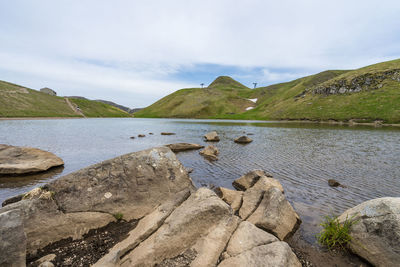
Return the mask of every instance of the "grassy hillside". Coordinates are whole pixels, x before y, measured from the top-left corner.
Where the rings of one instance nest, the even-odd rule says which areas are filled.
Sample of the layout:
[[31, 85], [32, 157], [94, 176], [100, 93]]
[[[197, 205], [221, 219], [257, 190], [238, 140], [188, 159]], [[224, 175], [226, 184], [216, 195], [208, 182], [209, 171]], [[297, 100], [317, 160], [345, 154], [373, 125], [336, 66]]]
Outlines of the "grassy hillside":
[[[0, 117], [81, 117], [70, 108], [63, 97], [52, 96], [44, 93], [21, 86], [3, 81], [0, 81]], [[128, 117], [130, 115], [123, 111], [111, 106], [94, 101], [86, 100], [79, 104], [83, 113], [88, 117]]]
[[[352, 119], [363, 122], [370, 122], [376, 120], [381, 120], [388, 123], [400, 123], [400, 59], [369, 66], [355, 70], [332, 70], [301, 78], [292, 81], [254, 89], [235, 87], [229, 79], [225, 82], [219, 78], [217, 89], [212, 87], [213, 83], [207, 88], [203, 89], [197, 88], [180, 90], [162, 99], [154, 104], [135, 114], [144, 117], [174, 117], [207, 118], [246, 119], [279, 120], [283, 119], [300, 120], [304, 119], [313, 120], [329, 120], [346, 121]], [[246, 98], [258, 98], [253, 110], [246, 111], [246, 107], [253, 106]], [[345, 93], [328, 94], [320, 92], [331, 92], [332, 88], [339, 90], [343, 89]]]
[[241, 113], [245, 111], [246, 107], [250, 106], [254, 103], [247, 99], [252, 94], [252, 90], [226, 76], [219, 77], [206, 88], [197, 88], [183, 89], [165, 97], [148, 107], [135, 113], [135, 117], [157, 117], [206, 118], [213, 117], [217, 115], [221, 115], [233, 113]]

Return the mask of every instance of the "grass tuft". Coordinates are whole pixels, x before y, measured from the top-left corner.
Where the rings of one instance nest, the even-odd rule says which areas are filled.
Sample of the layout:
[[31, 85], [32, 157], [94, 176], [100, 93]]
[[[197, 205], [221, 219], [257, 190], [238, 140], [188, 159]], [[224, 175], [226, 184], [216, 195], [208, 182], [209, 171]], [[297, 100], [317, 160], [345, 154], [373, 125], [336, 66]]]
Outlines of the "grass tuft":
[[347, 244], [351, 241], [351, 237], [349, 233], [351, 226], [358, 222], [357, 220], [353, 220], [353, 218], [347, 219], [341, 224], [336, 216], [326, 216], [323, 222], [320, 224], [324, 229], [317, 235], [317, 239], [320, 244], [327, 247], [330, 250], [336, 249], [343, 250], [347, 249]]
[[119, 221], [123, 219], [123, 214], [118, 212], [118, 213], [113, 214], [114, 218]]

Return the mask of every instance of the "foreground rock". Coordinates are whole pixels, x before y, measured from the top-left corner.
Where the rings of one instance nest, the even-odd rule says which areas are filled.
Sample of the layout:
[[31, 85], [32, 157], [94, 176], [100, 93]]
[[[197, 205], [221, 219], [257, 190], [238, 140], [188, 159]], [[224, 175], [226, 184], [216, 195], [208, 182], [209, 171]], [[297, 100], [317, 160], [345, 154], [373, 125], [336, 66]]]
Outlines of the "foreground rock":
[[220, 139], [217, 132], [215, 131], [211, 131], [213, 132], [210, 132], [204, 135], [205, 142], [206, 141], [216, 142], [220, 141]]
[[299, 217], [285, 197], [281, 191], [281, 190], [273, 186], [272, 188], [265, 192], [264, 191], [263, 197], [261, 202], [257, 208], [254, 212], [248, 219], [248, 221], [254, 224], [258, 227], [272, 233], [281, 240], [285, 240], [291, 236], [299, 228], [301, 221]]
[[202, 148], [204, 148], [204, 146], [198, 144], [186, 143], [176, 143], [174, 144], [169, 144], [165, 146], [169, 147], [173, 152], [178, 152], [190, 150], [196, 150]]
[[23, 228], [23, 222], [20, 210], [11, 210], [6, 212], [0, 213], [0, 266], [25, 266], [26, 237]]
[[217, 195], [228, 204], [231, 206], [234, 212], [238, 211], [242, 204], [242, 202], [243, 192], [238, 191], [225, 188], [221, 187], [219, 187], [215, 190], [217, 194]]
[[0, 144], [0, 175], [18, 175], [45, 171], [53, 167], [65, 165], [64, 164], [63, 160], [52, 153], [35, 148], [23, 147], [19, 147]]
[[262, 170], [254, 170], [247, 173], [234, 181], [232, 184], [235, 189], [242, 191], [244, 191], [248, 189], [254, 185], [259, 179], [260, 177], [264, 176], [268, 177], [272, 177], [271, 175], [266, 173]]
[[247, 136], [242, 136], [240, 137], [239, 137], [235, 139], [234, 140], [235, 143], [246, 144], [251, 143], [253, 140]]
[[164, 223], [157, 231], [126, 255], [119, 260], [117, 266], [154, 266], [158, 264], [165, 266], [168, 261], [171, 267], [178, 257], [188, 257], [190, 254], [188, 265], [193, 266], [215, 266], [229, 239], [232, 233], [236, 228], [239, 220], [232, 212], [228, 205], [221, 200], [215, 193], [210, 190], [205, 188], [201, 188], [171, 213]]
[[217, 157], [219, 153], [218, 149], [215, 146], [211, 145], [210, 145], [205, 148], [205, 149], [200, 151], [199, 153], [207, 159], [213, 161], [218, 160], [218, 157]]
[[339, 217], [339, 221], [343, 222], [348, 219], [357, 221], [350, 227], [350, 234], [352, 238], [350, 242], [350, 247], [352, 251], [376, 266], [399, 266], [400, 260], [400, 198], [385, 197], [367, 201], [346, 211]]
[[91, 229], [96, 229], [102, 227], [115, 220], [114, 214], [122, 214], [125, 220], [138, 219], [152, 212], [155, 208], [183, 191], [189, 191], [193, 189], [192, 183], [185, 169], [177, 159], [175, 155], [169, 148], [161, 147], [124, 155], [83, 169], [60, 178], [50, 183], [41, 189], [37, 189], [22, 200], [8, 205], [0, 210], [0, 214], [9, 210], [16, 209], [21, 210], [24, 224], [24, 230], [27, 236], [27, 253], [34, 254], [39, 249], [53, 242], [70, 237], [76, 239], [80, 238]]
[[262, 199], [265, 192], [274, 187], [277, 187], [283, 193], [283, 188], [279, 181], [276, 180], [276, 179], [264, 176], [261, 176], [257, 182], [250, 188], [244, 192], [243, 197], [243, 203], [240, 209], [239, 214], [241, 218], [246, 219], [254, 212], [260, 203]]

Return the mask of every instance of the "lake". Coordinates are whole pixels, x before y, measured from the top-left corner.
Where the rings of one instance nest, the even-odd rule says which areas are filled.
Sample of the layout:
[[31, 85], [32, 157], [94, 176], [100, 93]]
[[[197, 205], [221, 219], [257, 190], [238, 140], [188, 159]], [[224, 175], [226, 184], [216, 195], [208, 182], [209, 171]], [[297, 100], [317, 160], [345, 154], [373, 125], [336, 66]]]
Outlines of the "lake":
[[[119, 119], [0, 120], [0, 143], [18, 146], [30, 146], [53, 152], [64, 160], [65, 166], [45, 174], [33, 175], [26, 177], [0, 177], [0, 202], [12, 196], [23, 193], [59, 177], [98, 162], [124, 154], [176, 142], [188, 142], [204, 144], [202, 136], [209, 131], [215, 130], [219, 133], [221, 141], [213, 144], [220, 150], [219, 161], [209, 162], [199, 155], [198, 151], [183, 152], [176, 154], [185, 167], [194, 169], [191, 177], [197, 186], [221, 186], [232, 188], [232, 181], [249, 171], [255, 169], [262, 169], [271, 174], [282, 183], [287, 197], [303, 220], [301, 228], [302, 234], [307, 241], [315, 242], [314, 236], [319, 230], [318, 225], [324, 215], [341, 213], [347, 209], [369, 199], [388, 196], [400, 197], [400, 129], [396, 128], [351, 127], [347, 126], [249, 121], [168, 119]], [[252, 143], [244, 145], [234, 143], [233, 139], [246, 133], [251, 133]], [[347, 187], [332, 188], [327, 184], [328, 179], [335, 179]], [[163, 136], [159, 132], [175, 132], [177, 135]], [[137, 134], [146, 134], [145, 138], [138, 138]], [[136, 135], [135, 139], [129, 138]]]

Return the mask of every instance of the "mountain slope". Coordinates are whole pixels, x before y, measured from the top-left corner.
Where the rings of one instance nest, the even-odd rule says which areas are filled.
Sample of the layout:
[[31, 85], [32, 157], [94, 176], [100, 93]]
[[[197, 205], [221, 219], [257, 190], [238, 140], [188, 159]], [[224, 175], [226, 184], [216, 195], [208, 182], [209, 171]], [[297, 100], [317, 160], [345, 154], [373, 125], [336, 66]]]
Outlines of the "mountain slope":
[[[136, 117], [170, 117], [203, 118], [250, 119], [277, 120], [287, 119], [294, 120], [328, 120], [347, 121], [352, 119], [357, 121], [368, 122], [379, 120], [389, 123], [395, 123], [400, 122], [400, 59], [381, 63], [354, 70], [330, 70], [284, 83], [258, 88], [251, 90], [230, 78], [225, 76], [217, 78], [207, 89], [196, 88], [180, 90], [158, 101], [152, 105], [135, 114]], [[248, 100], [257, 98], [256, 105]]]
[[222, 76], [217, 78], [208, 88], [192, 88], [179, 90], [163, 98], [150, 106], [135, 113], [135, 117], [170, 117], [193, 118], [206, 118], [222, 116], [227, 114], [244, 112], [247, 107], [254, 103], [247, 99], [252, 92], [252, 90], [237, 82], [230, 77]]
[[[4, 81], [0, 81], [0, 117], [81, 117], [72, 110], [68, 105], [63, 97], [53, 96], [31, 89], [18, 85], [10, 83]], [[101, 103], [89, 100], [81, 100], [78, 105], [83, 113], [88, 117], [129, 117], [129, 114], [117, 108]], [[74, 100], [70, 99], [70, 100], [76, 104]]]

